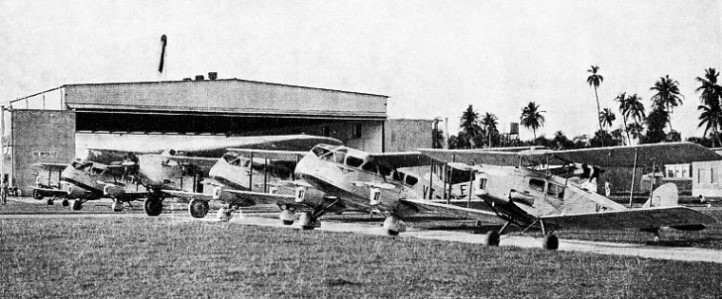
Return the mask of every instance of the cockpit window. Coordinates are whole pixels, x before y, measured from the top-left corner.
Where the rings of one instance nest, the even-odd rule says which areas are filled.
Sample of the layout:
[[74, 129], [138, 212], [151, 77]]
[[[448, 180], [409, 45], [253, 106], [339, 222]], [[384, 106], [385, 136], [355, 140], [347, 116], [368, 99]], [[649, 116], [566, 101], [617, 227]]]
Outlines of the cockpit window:
[[398, 181], [403, 181], [403, 173], [398, 171], [394, 171], [392, 174], [392, 179]]
[[551, 183], [548, 184], [547, 193], [549, 195], [554, 196], [558, 198], [563, 199], [564, 192], [564, 188], [563, 186]]
[[313, 148], [312, 151], [317, 157], [320, 157], [330, 152], [331, 151], [327, 149], [319, 146], [317, 146]]
[[544, 192], [545, 182], [545, 181], [538, 179], [530, 179], [529, 183], [529, 187], [534, 190], [542, 192]]
[[104, 170], [100, 168], [95, 167], [91, 167], [90, 170], [92, 172], [95, 174], [101, 174]]
[[357, 168], [364, 162], [364, 160], [353, 156], [348, 155], [346, 158], [346, 165]]
[[363, 170], [376, 173], [377, 171], [377, 166], [375, 163], [368, 161], [370, 162], [365, 163], [362, 167]]

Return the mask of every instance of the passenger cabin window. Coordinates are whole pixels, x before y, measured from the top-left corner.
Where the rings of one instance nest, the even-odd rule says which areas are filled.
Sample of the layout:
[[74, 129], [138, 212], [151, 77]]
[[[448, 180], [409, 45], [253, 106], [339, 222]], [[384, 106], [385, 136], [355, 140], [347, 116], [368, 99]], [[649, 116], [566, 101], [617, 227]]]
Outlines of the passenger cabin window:
[[407, 185], [414, 186], [417, 182], [418, 184], [418, 179], [416, 177], [409, 175], [407, 175], [405, 181]]
[[392, 174], [392, 179], [398, 181], [404, 181], [403, 176], [405, 175], [401, 172], [395, 171]]
[[556, 197], [560, 199], [563, 199], [564, 191], [564, 187], [560, 185], [549, 183], [548, 186], [547, 190], [547, 194]]
[[544, 192], [545, 183], [543, 180], [535, 179], [530, 179], [529, 183], [529, 187], [534, 190], [541, 192]]
[[371, 162], [366, 162], [362, 167], [363, 170], [375, 173], [377, 172], [377, 166], [375, 163]]
[[357, 168], [363, 164], [364, 160], [353, 156], [348, 155], [346, 158], [346, 165], [350, 166], [351, 167]]
[[345, 159], [347, 150], [345, 149], [340, 149], [335, 152], [335, 162], [341, 164], [343, 164]]
[[382, 165], [378, 165], [379, 173], [380, 175], [385, 177], [389, 175], [391, 173], [391, 169], [388, 168]]

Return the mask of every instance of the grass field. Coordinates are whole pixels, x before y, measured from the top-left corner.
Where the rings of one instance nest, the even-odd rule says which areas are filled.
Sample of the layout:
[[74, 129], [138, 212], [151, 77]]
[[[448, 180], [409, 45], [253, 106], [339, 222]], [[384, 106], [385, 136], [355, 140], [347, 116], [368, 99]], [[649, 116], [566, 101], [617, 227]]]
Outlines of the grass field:
[[0, 219], [0, 298], [62, 297], [71, 298], [153, 298], [172, 297], [195, 298], [279, 298], [283, 297], [328, 298], [466, 298], [535, 297], [658, 298], [662, 297], [717, 298], [722, 294], [722, 267], [717, 264], [680, 262], [503, 247], [489, 248], [476, 245], [404, 238], [398, 239], [317, 231], [302, 231], [193, 220], [183, 217], [141, 218], [62, 219]]

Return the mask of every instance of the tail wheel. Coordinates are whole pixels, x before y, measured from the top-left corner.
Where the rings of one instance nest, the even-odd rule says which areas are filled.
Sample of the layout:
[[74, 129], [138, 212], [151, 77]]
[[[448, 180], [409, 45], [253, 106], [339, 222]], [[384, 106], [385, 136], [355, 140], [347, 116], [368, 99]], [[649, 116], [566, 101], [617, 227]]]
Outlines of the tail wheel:
[[69, 201], [67, 199], [63, 199], [63, 201], [61, 203], [63, 207], [66, 207], [70, 205]]
[[152, 196], [145, 198], [144, 205], [144, 209], [147, 215], [150, 216], [158, 216], [161, 214], [163, 206], [162, 204], [162, 200], [156, 198]]
[[543, 244], [542, 245], [543, 249], [550, 250], [554, 250], [558, 249], [559, 244], [559, 240], [558, 239], [555, 235], [551, 234], [550, 234], [544, 237]]
[[202, 218], [206, 216], [206, 215], [209, 211], [209, 204], [207, 201], [196, 199], [192, 199], [189, 203], [188, 208], [189, 214], [194, 218]]
[[75, 200], [72, 205], [71, 209], [77, 211], [82, 209], [82, 202], [79, 200]]
[[53, 205], [54, 204], [53, 199], [47, 199], [47, 205]]
[[33, 190], [32, 197], [37, 200], [39, 200], [43, 199], [44, 196], [42, 194], [39, 190]]

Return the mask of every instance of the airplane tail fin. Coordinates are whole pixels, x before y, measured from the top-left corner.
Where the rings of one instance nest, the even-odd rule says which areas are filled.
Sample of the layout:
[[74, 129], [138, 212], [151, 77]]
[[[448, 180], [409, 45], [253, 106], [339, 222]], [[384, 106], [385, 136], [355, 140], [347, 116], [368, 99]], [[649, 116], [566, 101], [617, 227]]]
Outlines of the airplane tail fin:
[[678, 189], [674, 183], [667, 183], [655, 189], [652, 195], [648, 201], [644, 204], [643, 208], [657, 207], [661, 207], [678, 206]]

